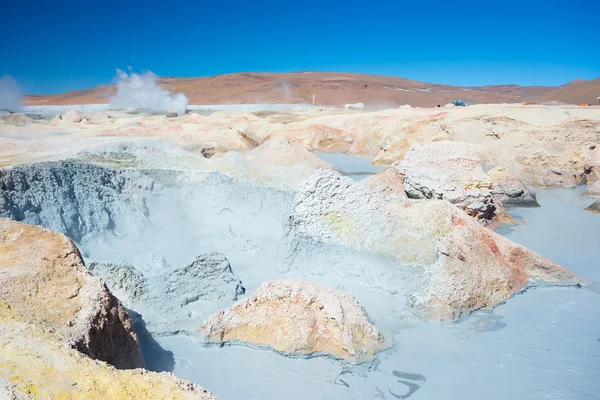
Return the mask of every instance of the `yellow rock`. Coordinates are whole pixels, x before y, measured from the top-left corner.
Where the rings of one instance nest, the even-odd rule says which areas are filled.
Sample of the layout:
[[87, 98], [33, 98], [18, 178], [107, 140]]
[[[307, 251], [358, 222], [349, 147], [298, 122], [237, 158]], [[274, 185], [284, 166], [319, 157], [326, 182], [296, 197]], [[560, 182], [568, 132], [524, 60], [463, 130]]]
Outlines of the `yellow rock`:
[[[197, 399], [205, 400], [216, 399], [213, 395], [196, 385], [179, 379], [171, 374], [149, 372], [142, 369], [130, 370], [118, 370], [104, 362], [93, 360], [73, 349], [68, 348], [56, 340], [53, 334], [45, 333], [41, 328], [14, 319], [4, 310], [0, 309], [0, 398], [6, 398], [59, 399]], [[8, 382], [8, 387], [3, 388], [2, 381]]]
[[196, 385], [178, 379], [170, 374], [149, 372], [142, 369], [116, 369], [113, 365], [122, 368], [135, 368], [143, 365], [136, 336], [132, 329], [129, 317], [120, 303], [108, 290], [101, 280], [88, 273], [77, 249], [69, 238], [36, 226], [28, 225], [6, 219], [0, 219], [0, 399], [216, 399], [212, 395]]
[[360, 362], [372, 359], [376, 352], [386, 348], [387, 344], [385, 338], [369, 321], [364, 308], [349, 294], [333, 290], [311, 283], [293, 280], [266, 281], [249, 297], [236, 303], [229, 309], [213, 315], [200, 330], [209, 341], [218, 342], [242, 341], [271, 347], [283, 353], [309, 355], [316, 353], [324, 353], [355, 362]]

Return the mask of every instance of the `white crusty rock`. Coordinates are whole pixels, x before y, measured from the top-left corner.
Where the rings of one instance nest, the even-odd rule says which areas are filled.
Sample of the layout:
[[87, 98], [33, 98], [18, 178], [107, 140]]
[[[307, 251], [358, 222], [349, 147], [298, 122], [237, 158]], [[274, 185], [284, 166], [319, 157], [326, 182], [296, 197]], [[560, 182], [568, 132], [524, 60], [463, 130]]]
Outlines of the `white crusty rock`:
[[16, 320], [35, 325], [54, 335], [63, 343], [93, 358], [105, 361], [119, 368], [135, 368], [143, 366], [143, 360], [139, 349], [137, 337], [132, 328], [129, 316], [119, 301], [107, 289], [101, 280], [93, 276], [86, 270], [78, 250], [71, 240], [62, 235], [42, 228], [0, 218], [0, 305], [8, 309]]
[[250, 296], [236, 303], [227, 310], [221, 311], [210, 317], [200, 330], [210, 342], [225, 342], [240, 341], [267, 346], [284, 353], [306, 355], [317, 353], [324, 353], [355, 362], [360, 362], [372, 359], [376, 352], [387, 347], [383, 335], [369, 322], [366, 312], [350, 294], [332, 290], [312, 283], [293, 280], [266, 281]]
[[478, 146], [466, 143], [446, 141], [439, 142], [419, 143], [412, 147], [397, 167], [404, 175], [404, 182], [406, 191], [409, 197], [419, 199], [442, 199], [447, 200], [461, 208], [485, 224], [494, 219], [498, 214], [502, 214], [502, 204], [536, 206], [535, 197], [529, 190], [523, 181], [501, 166], [487, 168], [482, 155], [482, 151]]
[[446, 201], [426, 200], [421, 201], [392, 199], [333, 171], [320, 170], [298, 189], [289, 221], [289, 252], [306, 247], [310, 241], [336, 245], [371, 254], [393, 261], [401, 268], [414, 274], [414, 279], [423, 283], [412, 293], [407, 294], [414, 308], [428, 318], [438, 320], [455, 320], [463, 314], [479, 309], [494, 307], [531, 284], [543, 281], [566, 283], [579, 282], [574, 273], [507, 239], [480, 225], [463, 211]]

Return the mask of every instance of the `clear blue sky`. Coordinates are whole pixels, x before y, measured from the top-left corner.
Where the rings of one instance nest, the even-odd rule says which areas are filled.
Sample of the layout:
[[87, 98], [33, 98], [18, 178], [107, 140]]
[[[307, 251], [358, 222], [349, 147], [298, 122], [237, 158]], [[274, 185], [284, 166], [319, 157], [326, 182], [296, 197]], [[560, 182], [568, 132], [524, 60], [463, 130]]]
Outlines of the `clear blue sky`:
[[537, 0], [473, 1], [469, 0], [415, 1], [312, 1], [154, 1], [40, 1], [6, 0], [0, 8], [0, 74], [13, 75], [27, 93], [51, 93], [85, 88], [111, 82], [117, 68], [132, 66], [134, 71], [150, 70], [161, 76], [189, 77], [248, 71], [295, 71], [308, 70], [357, 72], [400, 76], [422, 81], [462, 85], [513, 83], [525, 85], [559, 85], [576, 78], [590, 79], [600, 77], [600, 0]]

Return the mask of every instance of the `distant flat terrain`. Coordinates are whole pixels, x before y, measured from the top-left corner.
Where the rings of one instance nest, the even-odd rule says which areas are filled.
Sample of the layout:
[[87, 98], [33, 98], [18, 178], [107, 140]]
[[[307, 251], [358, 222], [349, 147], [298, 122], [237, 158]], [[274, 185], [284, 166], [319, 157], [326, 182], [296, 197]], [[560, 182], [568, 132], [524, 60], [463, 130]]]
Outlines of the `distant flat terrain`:
[[[537, 86], [500, 85], [475, 87], [462, 87], [427, 83], [396, 77], [348, 73], [312, 72], [300, 72], [296, 73], [240, 73], [197, 78], [177, 78], [167, 77], [159, 79], [159, 85], [172, 92], [183, 92], [188, 98], [190, 104], [237, 104], [260, 103], [311, 103], [313, 94], [316, 96], [316, 105], [339, 106], [349, 103], [363, 102], [367, 108], [396, 107], [405, 104], [422, 107], [432, 107], [460, 99], [471, 104], [488, 103], [558, 102], [570, 104], [588, 103], [597, 105], [597, 98], [600, 94], [600, 78], [592, 80], [577, 80], [562, 86], [549, 87]], [[88, 89], [52, 95], [29, 95], [25, 97], [25, 104], [32, 105], [100, 104], [109, 102], [116, 89], [115, 85], [107, 85]]]

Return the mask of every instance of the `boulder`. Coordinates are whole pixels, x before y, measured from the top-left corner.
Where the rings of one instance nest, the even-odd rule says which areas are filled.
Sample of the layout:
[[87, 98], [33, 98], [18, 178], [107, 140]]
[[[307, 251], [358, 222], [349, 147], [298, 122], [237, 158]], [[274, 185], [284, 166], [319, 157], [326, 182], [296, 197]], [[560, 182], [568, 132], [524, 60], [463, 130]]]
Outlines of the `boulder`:
[[423, 199], [442, 199], [447, 200], [461, 208], [484, 224], [489, 223], [504, 214], [502, 206], [504, 202], [511, 205], [537, 205], [535, 198], [524, 182], [503, 167], [499, 166], [492, 168], [485, 163], [481, 149], [477, 146], [465, 143], [448, 141], [415, 144], [409, 151], [397, 167], [404, 175], [406, 192], [410, 198]]
[[129, 317], [122, 305], [108, 290], [102, 281], [87, 272], [78, 250], [70, 239], [37, 226], [32, 226], [6, 219], [0, 219], [0, 305], [8, 309], [15, 320], [36, 326], [54, 336], [64, 344], [85, 354], [92, 358], [108, 362], [118, 368], [136, 368], [144, 366], [140, 352], [137, 337], [133, 331]]
[[511, 241], [482, 226], [460, 209], [446, 201], [427, 200], [415, 201], [392, 200], [383, 194], [332, 171], [320, 170], [302, 185], [297, 192], [288, 224], [289, 248], [290, 253], [317, 243], [339, 246], [372, 255], [396, 264], [398, 268], [411, 274], [408, 279], [419, 283], [414, 291], [406, 294], [412, 309], [427, 318], [435, 320], [454, 320], [477, 309], [492, 308], [533, 284], [552, 282], [573, 284], [579, 281], [574, 273]]
[[200, 330], [210, 342], [223, 342], [242, 341], [270, 347], [283, 353], [307, 355], [323, 353], [354, 362], [360, 362], [372, 359], [377, 351], [386, 348], [386, 340], [369, 321], [366, 312], [350, 294], [332, 290], [312, 283], [291, 280], [265, 282], [249, 297], [236, 303], [227, 310], [221, 311], [210, 317]]

